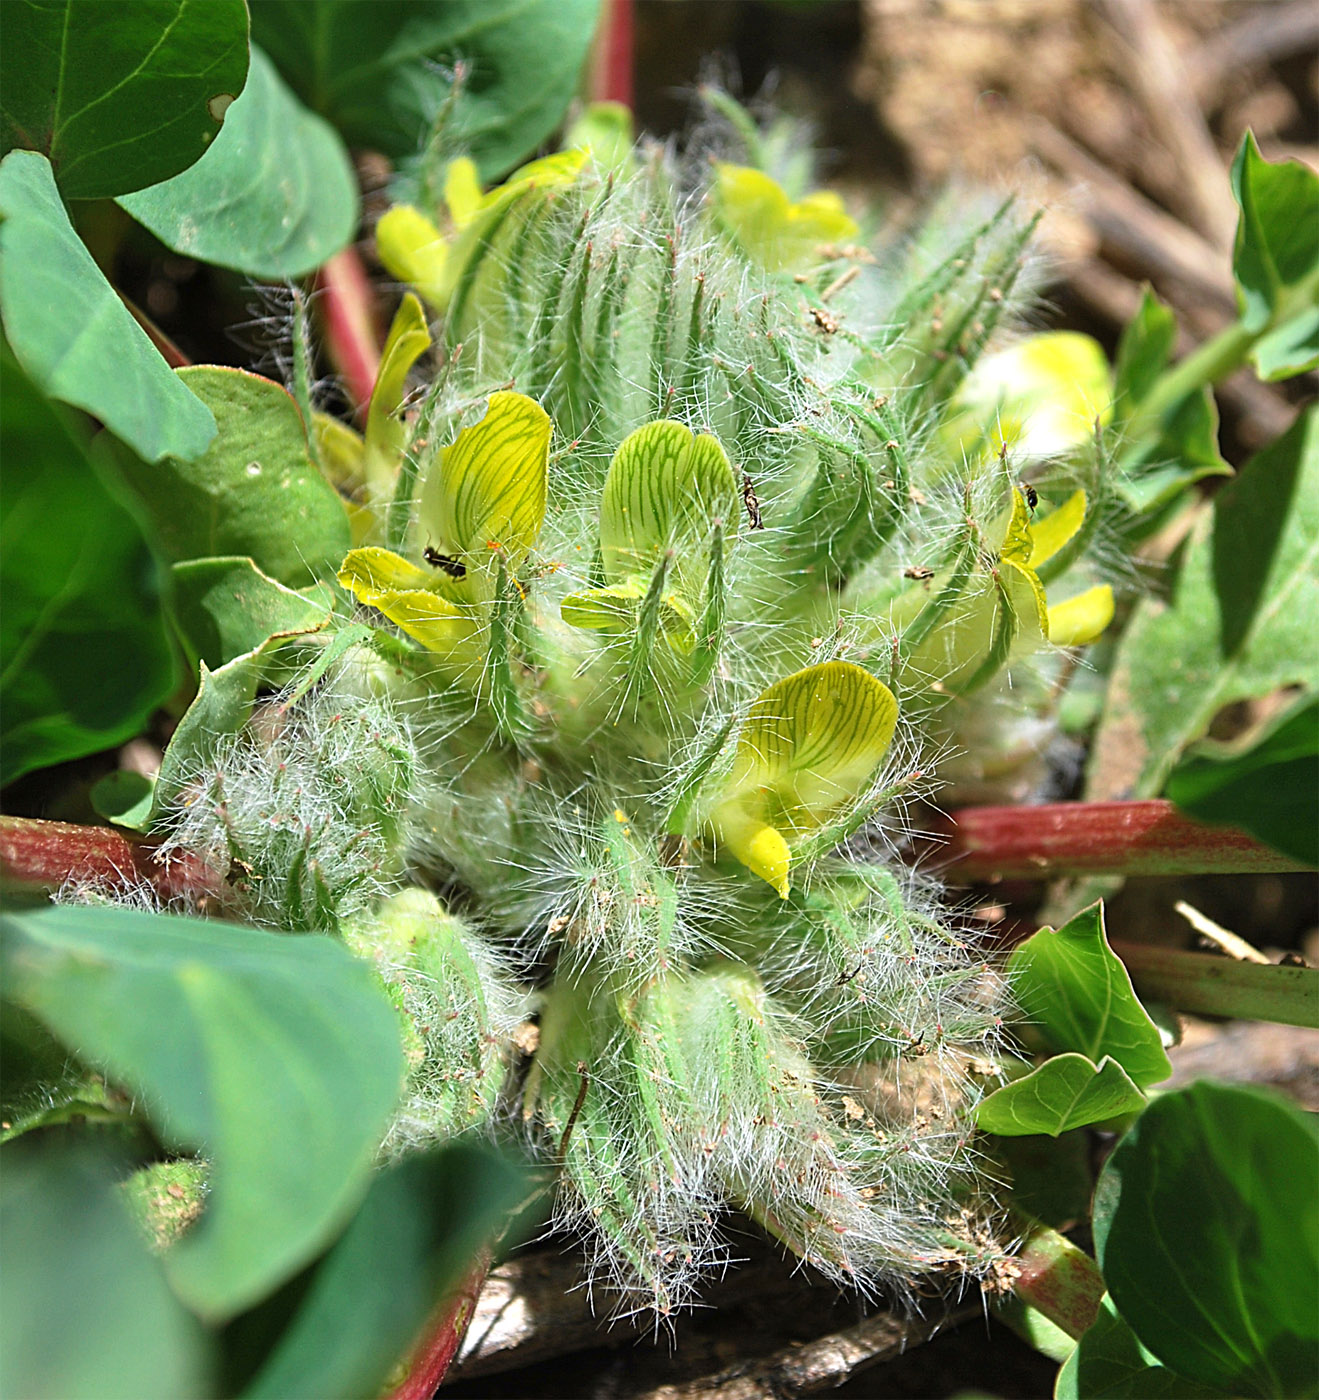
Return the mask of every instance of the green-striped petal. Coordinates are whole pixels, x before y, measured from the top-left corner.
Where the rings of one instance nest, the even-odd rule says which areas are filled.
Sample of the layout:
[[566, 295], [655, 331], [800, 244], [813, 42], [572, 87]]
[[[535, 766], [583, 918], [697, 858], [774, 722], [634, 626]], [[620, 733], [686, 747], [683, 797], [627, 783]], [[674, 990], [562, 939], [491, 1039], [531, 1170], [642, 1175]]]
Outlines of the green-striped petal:
[[366, 456], [365, 465], [368, 482], [382, 490], [389, 490], [407, 444], [407, 429], [397, 416], [404, 400], [407, 377], [415, 362], [432, 344], [423, 309], [416, 295], [410, 292], [405, 295], [391, 326], [370, 402], [365, 439]]
[[506, 569], [515, 569], [535, 542], [544, 523], [551, 422], [543, 407], [525, 395], [501, 390], [491, 395], [482, 421], [462, 431], [432, 467], [422, 487], [419, 516], [421, 528], [431, 546], [462, 564], [469, 573], [494, 574], [496, 555], [504, 558]]
[[737, 509], [737, 486], [729, 461], [719, 441], [709, 434], [696, 434], [678, 421], [656, 420], [630, 433], [615, 451], [603, 490], [600, 520], [600, 544], [605, 577], [613, 584], [635, 577], [648, 580], [662, 557], [672, 550], [677, 574], [698, 597], [706, 569], [704, 546], [715, 519], [732, 519]]
[[789, 886], [785, 856], [796, 839], [812, 831], [864, 794], [892, 741], [898, 706], [889, 689], [858, 666], [836, 660], [802, 670], [772, 685], [754, 703], [740, 733], [734, 763], [707, 823], [716, 841], [786, 897]]

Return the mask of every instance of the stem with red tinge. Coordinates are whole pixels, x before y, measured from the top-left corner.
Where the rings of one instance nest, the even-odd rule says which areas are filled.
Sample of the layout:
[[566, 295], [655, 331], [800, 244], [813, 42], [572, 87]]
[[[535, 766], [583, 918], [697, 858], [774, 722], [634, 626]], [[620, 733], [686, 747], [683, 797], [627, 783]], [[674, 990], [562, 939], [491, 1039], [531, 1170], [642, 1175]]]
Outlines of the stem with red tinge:
[[465, 1337], [492, 1262], [491, 1251], [482, 1249], [457, 1289], [440, 1303], [410, 1359], [406, 1378], [385, 1396], [385, 1400], [430, 1400], [442, 1382]]
[[1078, 1340], [1096, 1319], [1105, 1286], [1099, 1267], [1091, 1257], [1050, 1227], [1036, 1223], [1014, 1259], [1018, 1272], [1013, 1285], [1016, 1296], [1039, 1311], [1070, 1336]]
[[351, 246], [332, 256], [316, 273], [318, 295], [316, 305], [323, 325], [328, 353], [343, 380], [346, 393], [360, 415], [369, 403], [378, 376], [380, 363], [380, 340], [376, 319], [374, 292], [357, 251]]
[[1066, 876], [1139, 876], [1293, 872], [1307, 869], [1302, 863], [1268, 848], [1239, 830], [1196, 822], [1163, 799], [1142, 801], [970, 807], [957, 810], [937, 830], [947, 840], [938, 860], [945, 876], [960, 883], [1009, 879], [1046, 880]]
[[632, 108], [634, 95], [633, 72], [634, 17], [632, 0], [606, 0], [602, 26], [597, 38], [595, 56], [591, 74], [591, 95], [593, 100], [617, 102]]
[[140, 881], [150, 884], [164, 901], [187, 896], [194, 904], [206, 900], [223, 902], [223, 876], [196, 856], [180, 855], [163, 862], [152, 845], [108, 827], [78, 825], [0, 815], [0, 889], [12, 894], [50, 894], [71, 881], [123, 887]]

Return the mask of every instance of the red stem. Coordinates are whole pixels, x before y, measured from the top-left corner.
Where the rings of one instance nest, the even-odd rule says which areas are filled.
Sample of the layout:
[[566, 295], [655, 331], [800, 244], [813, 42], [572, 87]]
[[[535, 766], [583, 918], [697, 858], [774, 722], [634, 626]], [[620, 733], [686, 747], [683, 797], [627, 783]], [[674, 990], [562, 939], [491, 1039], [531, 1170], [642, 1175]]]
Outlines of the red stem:
[[1014, 1261], [1018, 1271], [1012, 1289], [1018, 1297], [1037, 1309], [1069, 1335], [1078, 1340], [1096, 1319], [1105, 1287], [1101, 1272], [1092, 1258], [1053, 1229], [1038, 1224], [1031, 1232]]
[[0, 815], [0, 888], [10, 893], [50, 894], [70, 881], [123, 886], [139, 880], [151, 884], [164, 901], [186, 896], [195, 903], [220, 899], [225, 887], [221, 876], [197, 857], [184, 855], [161, 861], [153, 846], [109, 827], [85, 826]]
[[590, 85], [592, 100], [618, 102], [630, 108], [634, 105], [633, 59], [634, 39], [634, 17], [632, 0], [606, 0], [603, 24], [598, 38]]
[[965, 883], [1010, 879], [1047, 880], [1062, 876], [1101, 875], [1131, 876], [1293, 872], [1307, 869], [1304, 864], [1272, 850], [1236, 829], [1205, 825], [1182, 814], [1167, 800], [971, 807], [958, 810], [942, 822], [937, 833], [946, 839], [938, 860], [948, 878]]
[[386, 1396], [384, 1400], [430, 1400], [442, 1382], [465, 1337], [492, 1262], [490, 1250], [482, 1250], [458, 1288], [440, 1303], [412, 1355], [406, 1379]]
[[374, 292], [356, 249], [350, 246], [330, 258], [317, 272], [317, 307], [323, 323], [328, 351], [337, 370], [343, 378], [345, 389], [359, 417], [369, 403], [379, 372], [381, 342], [377, 326]]

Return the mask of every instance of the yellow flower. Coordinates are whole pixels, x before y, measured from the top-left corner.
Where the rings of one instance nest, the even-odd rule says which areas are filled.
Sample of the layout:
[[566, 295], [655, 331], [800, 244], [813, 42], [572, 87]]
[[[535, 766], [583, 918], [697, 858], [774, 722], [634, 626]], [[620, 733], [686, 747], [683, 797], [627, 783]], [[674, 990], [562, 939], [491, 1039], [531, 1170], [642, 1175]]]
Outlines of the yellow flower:
[[720, 219], [737, 246], [751, 260], [771, 272], [791, 272], [807, 270], [826, 260], [829, 247], [854, 241], [860, 230], [845, 210], [841, 199], [834, 191], [815, 191], [793, 204], [777, 182], [760, 170], [720, 162], [715, 165], [716, 180], [711, 196]]

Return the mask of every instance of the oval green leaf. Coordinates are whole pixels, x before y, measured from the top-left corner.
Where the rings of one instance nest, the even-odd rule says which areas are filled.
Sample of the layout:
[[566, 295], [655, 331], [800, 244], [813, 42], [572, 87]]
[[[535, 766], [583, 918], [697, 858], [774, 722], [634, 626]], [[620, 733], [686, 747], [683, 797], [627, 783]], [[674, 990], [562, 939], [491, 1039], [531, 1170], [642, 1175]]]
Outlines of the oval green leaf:
[[159, 1262], [151, 1256], [115, 1185], [121, 1164], [65, 1142], [53, 1142], [49, 1133], [44, 1140], [6, 1145], [0, 1175], [0, 1382], [4, 1395], [33, 1400], [58, 1400], [94, 1396], [109, 1400], [186, 1400], [212, 1393], [202, 1374], [206, 1347], [201, 1330], [170, 1291]]
[[174, 561], [222, 556], [248, 556], [269, 577], [295, 588], [332, 575], [351, 544], [349, 525], [343, 502], [310, 462], [301, 415], [290, 395], [277, 383], [239, 369], [199, 365], [178, 371], [179, 379], [213, 411], [220, 431], [212, 446], [195, 461], [171, 457], [155, 468], [123, 456], [118, 465], [149, 513], [167, 557]]
[[1319, 1193], [1319, 1132], [1313, 1118], [1285, 1101], [1258, 1091], [1203, 1082], [1157, 1097], [1118, 1144], [1100, 1175], [1094, 1219], [1096, 1252], [1117, 1309], [1153, 1355], [1180, 1374], [1235, 1395], [1266, 1397], [1314, 1396], [1319, 1375]]
[[203, 1219], [165, 1257], [167, 1271], [178, 1295], [207, 1318], [222, 1319], [253, 1303], [311, 1259], [334, 1237], [361, 1197], [402, 1084], [403, 1061], [395, 1015], [365, 965], [328, 937], [291, 937], [219, 923], [106, 907], [54, 907], [1, 919], [7, 987], [15, 1000], [41, 1018], [75, 1053], [139, 1095], [164, 1143], [178, 1150], [201, 1152], [212, 1162], [211, 1189]]
[[1097, 1063], [1107, 1056], [1117, 1061], [1136, 1084], [1143, 1088], [1167, 1078], [1172, 1072], [1158, 1030], [1137, 999], [1125, 967], [1106, 942], [1102, 901], [1077, 914], [1059, 930], [1043, 928], [1013, 951], [1007, 966], [1014, 996], [1025, 1020], [1039, 1030], [1055, 1051], [1080, 1053]]
[[220, 132], [228, 108], [243, 90], [248, 68], [247, 17], [243, 0], [136, 0], [133, 5], [106, 4], [101, 0], [9, 0], [4, 13], [4, 56], [0, 63], [0, 151], [20, 147], [39, 151], [50, 159], [65, 198], [97, 198], [126, 193], [174, 176], [197, 161]]
[[264, 574], [248, 557], [223, 557], [191, 560], [174, 565], [172, 609], [178, 627], [195, 654], [215, 669], [275, 637], [286, 638], [322, 630], [329, 623], [333, 604], [328, 594], [311, 590], [306, 594], [293, 591]]
[[1062, 1366], [1055, 1385], [1054, 1400], [1213, 1400], [1224, 1395], [1223, 1391], [1193, 1383], [1165, 1367], [1142, 1346], [1127, 1322], [1118, 1314], [1110, 1296], [1105, 1293], [1096, 1322], [1084, 1334]]
[[554, 130], [577, 91], [578, 80], [595, 28], [600, 0], [333, 0], [252, 0], [252, 32], [302, 99], [337, 126], [348, 142], [401, 158], [417, 154], [450, 94], [452, 66], [461, 58], [468, 74], [445, 134], [473, 156], [485, 181], [495, 179], [537, 148]]
[[169, 454], [196, 459], [216, 435], [214, 416], [169, 368], [119, 299], [72, 228], [44, 156], [28, 151], [14, 151], [0, 163], [0, 301], [5, 333], [16, 357], [35, 382], [52, 397], [87, 410], [148, 462]]
[[1142, 1110], [1146, 1097], [1116, 1061], [1106, 1057], [1098, 1066], [1080, 1053], [1068, 1053], [1052, 1057], [1029, 1074], [994, 1091], [979, 1103], [974, 1116], [980, 1129], [1005, 1137], [1042, 1133], [1055, 1137], [1066, 1131]]
[[29, 771], [105, 749], [132, 737], [177, 685], [177, 667], [164, 625], [158, 570], [137, 522], [107, 490], [92, 460], [93, 449], [65, 411], [45, 398], [4, 351], [0, 349], [0, 397], [5, 408], [0, 428], [0, 584], [4, 599], [0, 614], [0, 780], [6, 783]]
[[224, 128], [202, 160], [178, 176], [117, 200], [118, 204], [175, 252], [265, 279], [298, 277], [313, 270], [352, 240], [360, 210], [357, 184], [349, 156], [338, 134], [290, 93], [267, 58], [254, 47], [248, 85], [226, 117]]

